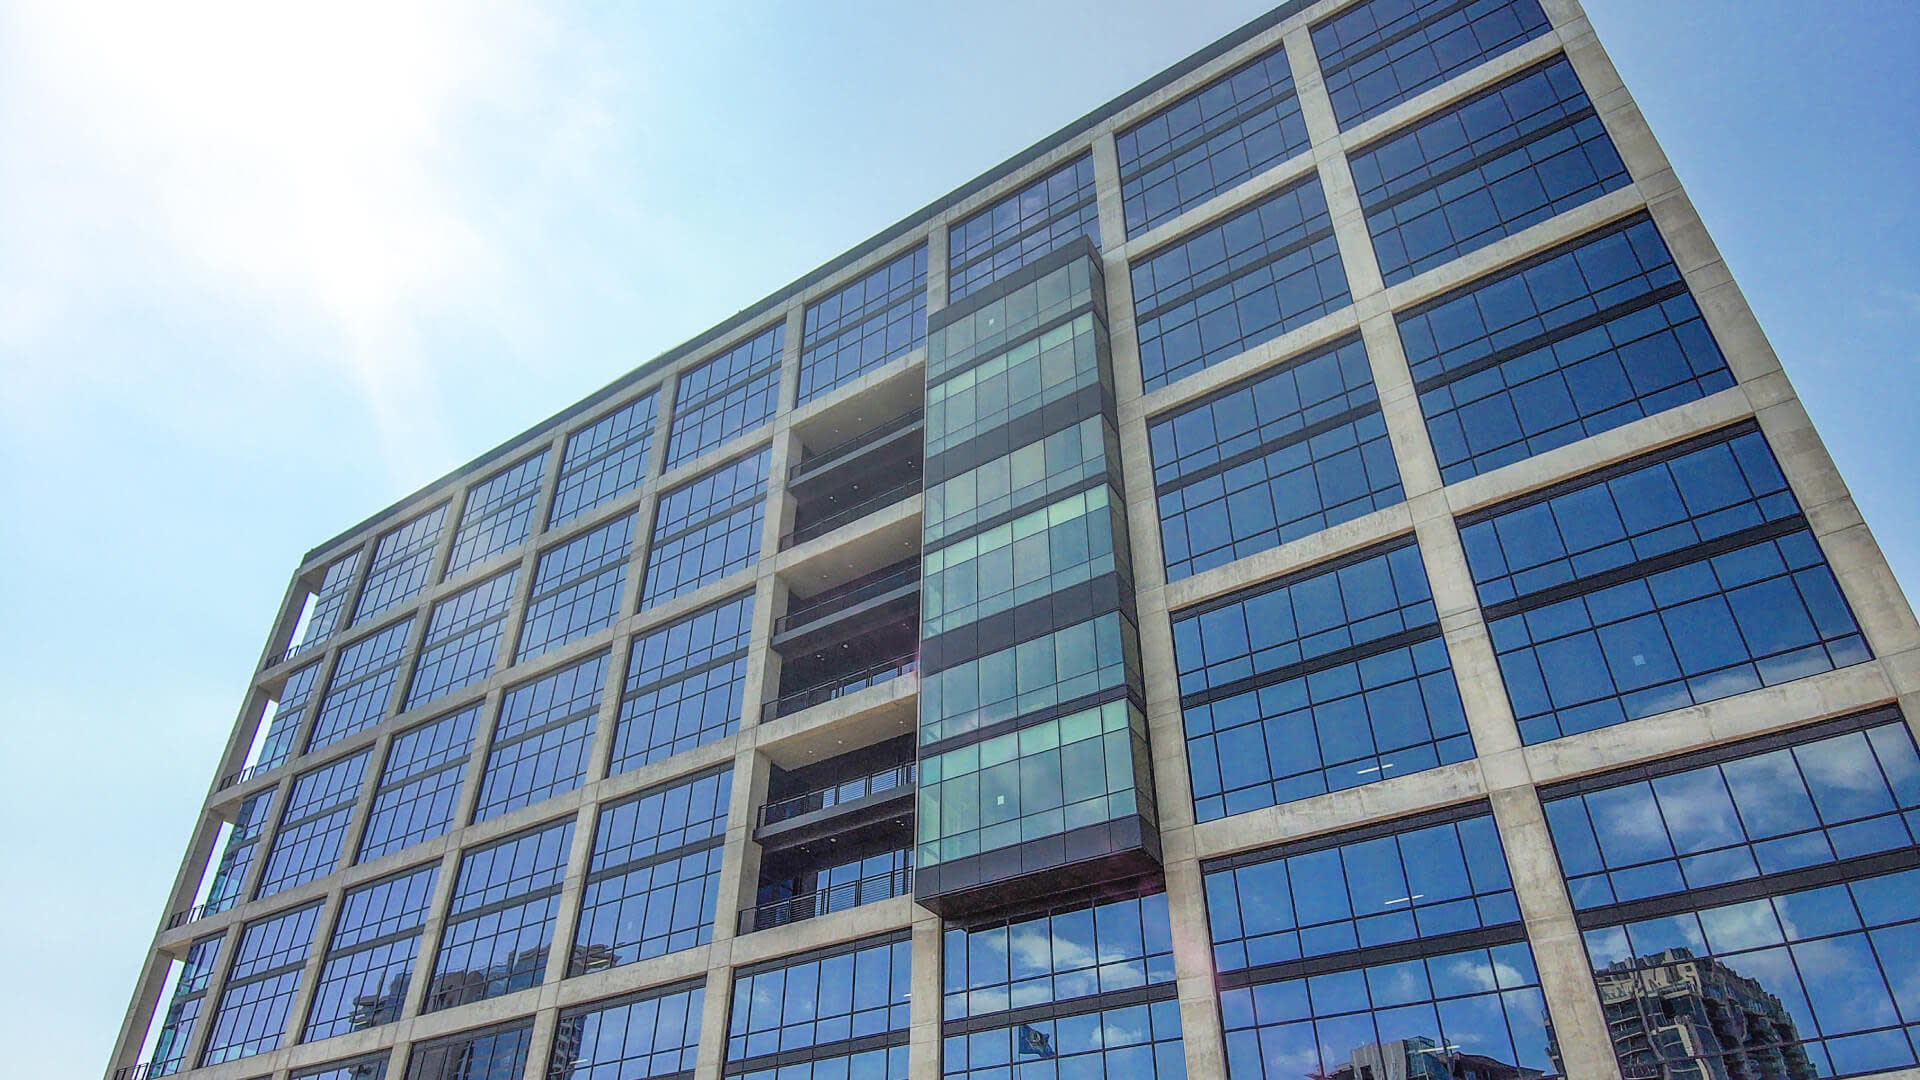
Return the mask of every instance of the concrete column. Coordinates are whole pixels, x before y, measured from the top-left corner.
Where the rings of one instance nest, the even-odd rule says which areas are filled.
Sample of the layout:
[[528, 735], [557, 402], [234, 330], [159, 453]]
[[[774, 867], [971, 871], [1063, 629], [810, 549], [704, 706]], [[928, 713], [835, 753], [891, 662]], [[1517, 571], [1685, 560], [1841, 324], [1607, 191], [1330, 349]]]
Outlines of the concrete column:
[[473, 726], [474, 734], [471, 750], [449, 831], [453, 832], [473, 824], [484, 781], [486, 768], [504, 692], [496, 687], [480, 703], [481, 711]]
[[549, 444], [542, 482], [536, 501], [534, 518], [529, 523], [527, 541], [536, 545], [548, 529], [548, 523], [557, 494], [558, 483], [572, 429], [564, 429], [555, 433]]
[[726, 964], [715, 964], [708, 972], [700, 1026], [700, 1038], [694, 1074], [695, 1080], [717, 1080], [725, 1063], [731, 980], [731, 970]]
[[1190, 857], [1167, 865], [1166, 884], [1172, 920], [1175, 973], [1188, 1077], [1226, 1077], [1224, 1031], [1214, 973], [1211, 940], [1206, 918], [1202, 875], [1198, 861]]
[[1093, 137], [1091, 146], [1095, 183], [1101, 247], [1105, 250], [1118, 250], [1125, 244], [1127, 234], [1118, 165], [1116, 141], [1112, 130], [1108, 129]]
[[949, 234], [944, 219], [933, 222], [928, 231], [927, 246], [928, 251], [927, 308], [929, 315], [947, 306], [948, 288]]
[[1620, 1077], [1610, 1033], [1596, 993], [1591, 970], [1538, 797], [1530, 786], [1490, 792], [1492, 807], [1567, 1076], [1601, 1080]]
[[314, 937], [310, 944], [298, 987], [288, 1009], [288, 1028], [280, 1043], [281, 1048], [291, 1047], [300, 1041], [322, 972], [328, 948], [333, 938], [340, 915], [345, 888], [337, 884], [327, 892], [316, 922]]
[[938, 915], [916, 905], [913, 910], [912, 939], [912, 981], [910, 1011], [909, 1073], [912, 1077], [936, 1077], [941, 1075], [942, 1065], [943, 940], [944, 926]]
[[410, 984], [402, 1016], [409, 1019], [421, 1015], [432, 979], [449, 905], [460, 868], [461, 852], [457, 846], [450, 846], [442, 858], [436, 875], [432, 897], [421, 931], [413, 978]]
[[[579, 918], [586, 877], [589, 871], [596, 826], [596, 804], [586, 803], [577, 813], [552, 936], [548, 962], [542, 984], [546, 988], [555, 988], [566, 978]], [[546, 1034], [550, 1043], [551, 1027]]]
[[381, 731], [367, 751], [368, 756], [359, 792], [349, 819], [349, 825], [342, 837], [340, 856], [335, 868], [355, 865], [384, 767], [395, 731], [391, 728]]

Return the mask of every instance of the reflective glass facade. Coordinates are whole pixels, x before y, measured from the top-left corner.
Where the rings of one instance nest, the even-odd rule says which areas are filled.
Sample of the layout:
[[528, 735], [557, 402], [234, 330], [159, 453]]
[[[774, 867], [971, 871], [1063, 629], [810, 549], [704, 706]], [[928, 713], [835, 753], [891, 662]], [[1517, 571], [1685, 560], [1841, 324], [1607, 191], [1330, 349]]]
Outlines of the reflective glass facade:
[[1461, 536], [1522, 736], [1530, 742], [1602, 727], [1787, 681], [1865, 660], [1870, 654], [1818, 544], [1762, 435], [1737, 429], [1678, 447], [1560, 492], [1537, 496], [1462, 523]]
[[1357, 338], [1297, 359], [1183, 410], [1155, 418], [1148, 428], [1168, 579], [1184, 577], [1316, 532], [1403, 500], [1404, 494], [1363, 346]]
[[781, 323], [682, 374], [677, 382], [671, 436], [668, 444], [666, 465], [670, 470], [766, 423], [775, 412], [785, 328]]
[[543, 450], [469, 488], [465, 497], [459, 527], [455, 535], [446, 573], [450, 579], [463, 570], [517, 546], [528, 537], [544, 479], [547, 453]]
[[1221, 77], [1115, 137], [1128, 235], [1137, 235], [1203, 203], [1211, 197], [1303, 151], [1310, 141], [1285, 54], [1278, 48]]
[[257, 891], [260, 898], [324, 875], [334, 870], [366, 772], [371, 751], [363, 751], [294, 778]]
[[927, 249], [923, 244], [834, 294], [810, 305], [804, 315], [798, 402], [802, 404], [925, 344]]
[[753, 593], [745, 593], [634, 639], [629, 648], [628, 663], [609, 773], [618, 773], [707, 743], [736, 731], [742, 710], [742, 689], [753, 610]]
[[640, 604], [644, 610], [753, 565], [760, 551], [770, 450], [762, 450], [699, 476], [661, 497], [654, 519], [645, 578]]
[[599, 714], [609, 655], [603, 652], [531, 682], [508, 689], [503, 698], [475, 811], [475, 821], [484, 820], [574, 789], [584, 778], [588, 753]]
[[516, 662], [526, 662], [548, 650], [586, 636], [610, 624], [616, 616], [633, 538], [634, 518], [626, 515], [541, 554], [522, 625]]
[[513, 569], [436, 604], [423, 640], [403, 708], [408, 711], [487, 677], [496, 662], [504, 622], [512, 604], [517, 569]]
[[343, 898], [302, 1040], [311, 1041], [391, 1022], [402, 1016], [414, 970], [420, 934], [430, 903], [439, 866], [434, 864], [348, 892]]
[[1217, 224], [1206, 227], [1132, 265], [1131, 273], [1143, 385], [1152, 390], [1204, 369], [1347, 305], [1351, 297], [1320, 180], [1310, 177]]
[[638, 488], [644, 481], [656, 418], [656, 394], [651, 391], [567, 436], [548, 525], [555, 528], [583, 513]]
[[608, 1076], [629, 1080], [690, 1075], [695, 1065], [705, 993], [703, 986], [650, 991], [643, 995], [566, 1011], [560, 1016], [547, 1076], [551, 1080]]
[[1229, 1077], [1235, 1080], [1303, 1076], [1558, 1076], [1552, 1028], [1493, 819], [1481, 808], [1471, 807], [1396, 828], [1382, 827], [1236, 857], [1207, 869], [1207, 904], [1220, 980]]
[[1544, 34], [1551, 26], [1538, 0], [1366, 0], [1313, 27], [1312, 41], [1337, 121], [1344, 129], [1377, 115], [1454, 76]]
[[450, 900], [423, 1012], [428, 1012], [494, 997], [539, 984], [544, 980], [574, 822], [567, 819], [464, 854]]
[[741, 973], [735, 981], [728, 1030], [725, 1076], [759, 1077], [769, 1071], [784, 1078], [791, 1069], [804, 1076], [852, 1076], [886, 1078], [904, 1076], [895, 1063], [904, 1064], [911, 984], [911, 948], [908, 939], [895, 938], [855, 943]]
[[322, 907], [317, 903], [246, 925], [240, 933], [233, 963], [227, 973], [219, 1005], [212, 1021], [200, 1064], [211, 1065], [276, 1049], [286, 1033], [293, 1000], [299, 988], [306, 958]]
[[1388, 136], [1348, 157], [1381, 272], [1388, 285], [1397, 283], [1626, 185], [1631, 179], [1569, 62], [1563, 58], [1515, 76], [1450, 110]]
[[[104, 1080], [216, 1071], [228, 1080], [819, 1079], [1512, 1080], [1861, 1076], [1914, 1068], [1920, 749], [1897, 697], [1911, 682], [1915, 624], [1879, 548], [1575, 0], [1291, 0], [887, 230], [300, 558], [224, 745]], [[1078, 113], [1071, 89], [1028, 102], [1032, 115]], [[1115, 15], [1093, 7], [1083, 37], [1098, 42]]]
[[306, 749], [309, 754], [380, 721], [386, 714], [404, 659], [414, 617], [409, 617], [343, 647], [337, 657], [325, 696], [321, 700]]
[[720, 771], [644, 793], [603, 808], [599, 815], [569, 974], [576, 975], [633, 962], [706, 943], [711, 939], [732, 780], [731, 771]]
[[953, 303], [1082, 235], [1099, 243], [1098, 210], [1094, 192], [1094, 166], [1090, 155], [1069, 163], [951, 228], [949, 235], [948, 302]]
[[1399, 317], [1399, 328], [1444, 481], [1457, 480], [1582, 439], [1732, 386], [1733, 378], [1652, 221], [1636, 217]]
[[365, 862], [443, 834], [452, 822], [472, 750], [471, 745], [483, 706], [479, 704], [401, 732], [393, 737], [369, 813], [357, 861]]
[[434, 553], [448, 513], [448, 505], [443, 503], [384, 535], [377, 542], [355, 609], [353, 624], [358, 625], [418, 594], [428, 584]]
[[1206, 820], [1414, 773], [1473, 757], [1472, 742], [1418, 548], [1409, 544], [1281, 581], [1279, 585], [1174, 616], [1174, 641], [1196, 816]]

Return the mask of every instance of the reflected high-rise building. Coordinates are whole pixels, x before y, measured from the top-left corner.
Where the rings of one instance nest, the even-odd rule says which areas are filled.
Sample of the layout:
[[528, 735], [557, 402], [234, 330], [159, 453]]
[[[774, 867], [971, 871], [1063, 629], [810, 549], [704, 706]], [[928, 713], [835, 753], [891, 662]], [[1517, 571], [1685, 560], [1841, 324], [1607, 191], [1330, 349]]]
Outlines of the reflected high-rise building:
[[1801, 1044], [1797, 1025], [1780, 998], [1755, 979], [1744, 976], [1716, 959], [1694, 956], [1689, 949], [1677, 948], [1613, 964], [1595, 974], [1601, 1001], [1625, 1080], [1811, 1080], [1819, 1074]]
[[1318, 1076], [1312, 1080], [1537, 1080], [1548, 1075], [1541, 1070], [1507, 1063], [1492, 1057], [1466, 1052], [1423, 1035], [1370, 1044], [1353, 1049], [1351, 1061]]

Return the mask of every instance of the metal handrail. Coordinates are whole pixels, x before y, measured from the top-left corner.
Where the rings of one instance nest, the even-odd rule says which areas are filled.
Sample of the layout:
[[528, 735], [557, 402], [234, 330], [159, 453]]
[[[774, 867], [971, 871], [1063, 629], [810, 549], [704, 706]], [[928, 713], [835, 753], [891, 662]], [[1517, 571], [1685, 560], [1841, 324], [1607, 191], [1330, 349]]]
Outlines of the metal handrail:
[[912, 893], [912, 869], [904, 868], [830, 888], [745, 909], [741, 913], [739, 933], [744, 934], [789, 924]]
[[769, 721], [867, 688], [917, 670], [918, 666], [917, 653], [883, 662], [836, 679], [824, 682], [787, 694], [763, 704], [762, 721]]
[[790, 605], [788, 612], [774, 621], [772, 634], [776, 637], [795, 627], [816, 621], [823, 608], [849, 606], [921, 579], [921, 559], [916, 556], [892, 568], [883, 568], [864, 580], [858, 580]]
[[264, 774], [284, 763], [284, 761], [260, 762], [228, 775], [222, 778], [217, 785], [217, 790], [223, 791], [237, 784], [242, 783]]
[[860, 501], [824, 517], [798, 527], [781, 538], [780, 549], [784, 550], [831, 532], [845, 524], [899, 501], [922, 489], [923, 479], [919, 474], [909, 479], [880, 490]]
[[829, 807], [853, 801], [880, 792], [897, 790], [914, 784], [916, 776], [916, 762], [908, 762], [887, 769], [787, 798], [763, 804], [760, 811], [760, 825], [764, 826], [786, 820]]
[[215, 908], [211, 906], [216, 902], [211, 900], [187, 909], [175, 912], [169, 917], [165, 929], [171, 930], [199, 920], [211, 914], [216, 914], [225, 908]]
[[924, 408], [917, 407], [909, 413], [845, 440], [813, 455], [804, 457], [790, 468], [789, 475], [790, 480], [817, 469], [885, 437], [911, 427], [924, 419]]

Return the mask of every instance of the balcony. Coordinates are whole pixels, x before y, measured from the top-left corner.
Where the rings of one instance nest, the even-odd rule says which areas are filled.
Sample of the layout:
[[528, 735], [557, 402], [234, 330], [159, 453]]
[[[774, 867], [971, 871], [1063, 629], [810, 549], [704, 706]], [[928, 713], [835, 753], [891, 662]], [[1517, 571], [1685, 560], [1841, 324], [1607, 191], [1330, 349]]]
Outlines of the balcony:
[[924, 410], [916, 406], [909, 412], [816, 452], [807, 451], [804, 446], [800, 460], [789, 471], [789, 485], [800, 482], [861, 454], [899, 448], [920, 443], [924, 424]]
[[762, 834], [771, 826], [832, 808], [844, 807], [875, 795], [893, 797], [912, 794], [915, 786], [916, 762], [908, 762], [889, 768], [798, 795], [767, 802], [760, 809], [758, 826]]
[[825, 703], [918, 670], [917, 655], [909, 653], [829, 678], [823, 681], [794, 690], [786, 690], [787, 683], [783, 677], [781, 696], [763, 704], [761, 722], [766, 722]]
[[[791, 469], [786, 491], [793, 500], [794, 515], [790, 529], [781, 539], [782, 550], [807, 542], [907, 498], [921, 490], [924, 419], [917, 396], [909, 401], [890, 402], [877, 412], [866, 408], [858, 415], [821, 417], [811, 432], [799, 428], [802, 457]], [[811, 440], [834, 440], [823, 451], [809, 452], [808, 447]]]
[[780, 539], [780, 550], [786, 550], [824, 535], [919, 493], [923, 489], [918, 451], [912, 459], [890, 463], [896, 471], [905, 470], [911, 474], [908, 478], [880, 486], [851, 484], [814, 499], [802, 500], [796, 496], [797, 507], [794, 527]]
[[911, 868], [902, 868], [816, 891], [769, 902], [741, 911], [738, 932], [742, 935], [786, 925], [898, 896], [911, 895]]

